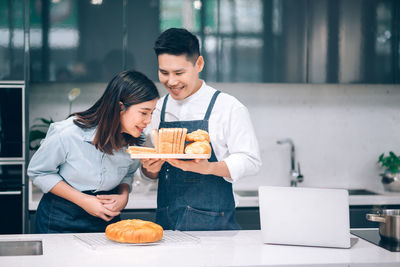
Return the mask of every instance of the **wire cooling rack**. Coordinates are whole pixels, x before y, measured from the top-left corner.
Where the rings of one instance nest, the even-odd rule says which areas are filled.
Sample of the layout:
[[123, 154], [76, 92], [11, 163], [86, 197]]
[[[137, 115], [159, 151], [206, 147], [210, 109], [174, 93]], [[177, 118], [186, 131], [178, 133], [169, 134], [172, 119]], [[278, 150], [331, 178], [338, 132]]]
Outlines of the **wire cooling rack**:
[[105, 235], [105, 233], [89, 233], [75, 234], [74, 237], [78, 240], [84, 245], [94, 250], [101, 249], [118, 248], [122, 247], [137, 246], [143, 246], [166, 245], [180, 245], [195, 244], [200, 242], [200, 238], [194, 236], [180, 231], [165, 230], [161, 241], [150, 243], [139, 243], [135, 244], [127, 243], [120, 243], [109, 240]]

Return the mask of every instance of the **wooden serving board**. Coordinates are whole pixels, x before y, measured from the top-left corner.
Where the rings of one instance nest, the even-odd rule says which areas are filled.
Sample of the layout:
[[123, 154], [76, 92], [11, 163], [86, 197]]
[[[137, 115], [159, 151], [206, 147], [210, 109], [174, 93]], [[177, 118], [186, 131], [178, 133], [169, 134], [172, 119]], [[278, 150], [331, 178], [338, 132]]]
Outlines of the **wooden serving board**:
[[130, 153], [130, 157], [134, 159], [147, 159], [151, 158], [156, 159], [182, 159], [208, 159], [212, 156], [209, 154], [162, 154], [158, 153], [154, 154], [138, 153], [136, 154]]

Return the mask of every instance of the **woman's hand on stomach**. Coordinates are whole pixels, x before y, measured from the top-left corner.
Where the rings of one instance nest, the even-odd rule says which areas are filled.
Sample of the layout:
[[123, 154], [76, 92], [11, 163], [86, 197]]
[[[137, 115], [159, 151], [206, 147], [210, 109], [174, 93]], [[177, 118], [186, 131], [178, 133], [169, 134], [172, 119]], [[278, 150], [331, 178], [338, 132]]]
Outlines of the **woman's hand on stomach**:
[[119, 212], [123, 209], [124, 209], [127, 204], [128, 200], [128, 194], [114, 194], [110, 195], [98, 195], [96, 196], [97, 198], [102, 204], [105, 208], [111, 211], [120, 213]]
[[[120, 212], [109, 209], [103, 204], [101, 199], [100, 199], [95, 196], [87, 195], [81, 206], [84, 210], [93, 216], [98, 217], [106, 221], [110, 221], [111, 220], [116, 216], [120, 214]], [[110, 205], [111, 203], [107, 204]]]

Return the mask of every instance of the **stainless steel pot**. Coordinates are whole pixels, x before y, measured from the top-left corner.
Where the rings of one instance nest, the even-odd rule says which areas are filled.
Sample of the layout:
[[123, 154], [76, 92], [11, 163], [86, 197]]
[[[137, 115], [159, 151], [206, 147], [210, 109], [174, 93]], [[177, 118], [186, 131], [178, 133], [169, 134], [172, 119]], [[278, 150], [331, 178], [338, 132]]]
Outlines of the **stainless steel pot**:
[[400, 242], [400, 209], [385, 209], [380, 211], [376, 214], [366, 214], [366, 218], [367, 220], [380, 223], [379, 232], [381, 238], [385, 241]]

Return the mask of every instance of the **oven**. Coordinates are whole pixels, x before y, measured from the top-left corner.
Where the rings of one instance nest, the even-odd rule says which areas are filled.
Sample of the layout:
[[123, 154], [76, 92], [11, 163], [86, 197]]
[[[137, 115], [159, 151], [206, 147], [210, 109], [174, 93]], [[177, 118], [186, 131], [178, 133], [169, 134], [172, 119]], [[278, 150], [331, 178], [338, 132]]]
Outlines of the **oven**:
[[24, 81], [0, 81], [0, 208], [1, 212], [0, 221], [0, 234], [20, 234], [25, 232], [26, 204], [26, 190], [25, 186], [26, 160], [25, 153], [26, 155], [25, 131], [26, 127], [25, 104], [25, 85]]
[[24, 201], [23, 197], [25, 188], [24, 186], [25, 164], [21, 162], [11, 162], [0, 162], [0, 206], [2, 215], [0, 221], [0, 234], [19, 234], [23, 233]]
[[24, 125], [25, 119], [25, 107], [24, 82], [19, 82], [7, 83], [1, 82], [0, 85], [0, 161], [5, 160], [24, 160], [25, 156], [25, 129]]

